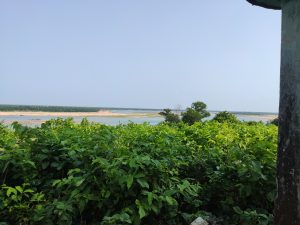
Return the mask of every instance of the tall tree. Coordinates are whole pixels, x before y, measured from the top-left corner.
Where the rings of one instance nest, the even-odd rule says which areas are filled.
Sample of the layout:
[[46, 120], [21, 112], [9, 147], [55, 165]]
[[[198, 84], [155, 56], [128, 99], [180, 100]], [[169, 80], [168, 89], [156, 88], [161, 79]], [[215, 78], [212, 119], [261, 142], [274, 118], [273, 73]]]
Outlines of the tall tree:
[[193, 103], [192, 103], [191, 107], [187, 108], [185, 112], [182, 113], [182, 121], [189, 124], [190, 125], [194, 124], [195, 122], [199, 122], [204, 118], [210, 116], [210, 113], [206, 110], [206, 106], [207, 107], [205, 103], [198, 101]]
[[246, 0], [250, 3], [267, 8], [276, 9], [282, 9], [282, 29], [281, 64], [280, 87], [279, 127], [278, 155], [277, 166], [277, 180], [278, 194], [275, 206], [275, 225], [300, 225], [300, 0]]

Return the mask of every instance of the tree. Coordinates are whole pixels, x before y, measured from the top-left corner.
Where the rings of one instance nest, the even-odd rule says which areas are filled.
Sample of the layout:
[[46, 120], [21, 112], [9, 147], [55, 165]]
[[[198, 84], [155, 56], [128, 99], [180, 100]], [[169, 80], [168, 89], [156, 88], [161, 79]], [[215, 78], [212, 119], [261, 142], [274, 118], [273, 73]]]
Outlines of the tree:
[[278, 117], [274, 119], [269, 121], [268, 124], [272, 124], [278, 126], [279, 122], [279, 118]]
[[172, 110], [168, 108], [166, 110], [165, 108], [162, 112], [158, 113], [163, 116], [165, 118], [165, 122], [174, 123], [178, 123], [180, 122], [180, 118], [178, 114], [172, 113]]
[[213, 119], [213, 121], [216, 121], [220, 123], [226, 122], [231, 123], [236, 123], [240, 122], [235, 115], [226, 111], [221, 112], [217, 113]]
[[300, 71], [299, 63], [300, 53], [300, 0], [247, 0], [248, 2], [260, 6], [273, 9], [282, 9], [282, 27], [281, 56], [280, 87], [279, 120], [279, 131], [277, 169], [277, 198], [275, 202], [275, 208], [274, 212], [276, 225], [300, 225], [300, 198], [299, 194], [300, 186], [300, 125], [300, 81], [299, 77]]
[[182, 113], [182, 121], [190, 125], [194, 124], [196, 122], [201, 122], [203, 118], [210, 116], [210, 113], [206, 110], [206, 106], [207, 107], [205, 103], [198, 101], [193, 103], [192, 103], [191, 107], [187, 108], [185, 112]]

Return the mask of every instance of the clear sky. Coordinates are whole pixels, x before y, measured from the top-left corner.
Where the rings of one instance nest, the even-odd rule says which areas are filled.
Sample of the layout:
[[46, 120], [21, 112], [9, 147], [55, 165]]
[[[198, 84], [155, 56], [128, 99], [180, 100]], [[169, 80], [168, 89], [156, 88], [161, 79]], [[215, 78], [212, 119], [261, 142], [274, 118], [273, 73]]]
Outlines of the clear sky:
[[184, 0], [49, 0], [45, 1], [33, 0], [0, 0], [0, 104], [29, 104], [52, 105], [96, 106], [111, 107], [174, 108], [180, 105], [184, 108], [197, 100], [204, 101], [210, 110], [256, 111], [278, 112], [280, 55], [280, 12], [252, 6], [244, 0]]

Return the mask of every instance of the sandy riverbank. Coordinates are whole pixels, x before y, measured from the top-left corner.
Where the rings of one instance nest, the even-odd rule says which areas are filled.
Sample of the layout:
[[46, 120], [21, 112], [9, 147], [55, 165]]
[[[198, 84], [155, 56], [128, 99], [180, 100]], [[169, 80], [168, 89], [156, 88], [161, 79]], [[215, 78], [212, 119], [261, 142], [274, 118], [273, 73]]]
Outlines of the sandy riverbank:
[[45, 116], [54, 117], [143, 117], [160, 116], [158, 115], [160, 114], [151, 112], [149, 113], [119, 113], [108, 111], [88, 112], [41, 112], [35, 111], [37, 112], [31, 111], [7, 111], [9, 112], [4, 111], [0, 111], [0, 117], [3, 116], [32, 116], [41, 117]]
[[241, 119], [248, 119], [248, 120], [252, 118], [256, 120], [269, 121], [274, 119], [278, 117], [279, 116], [271, 114], [261, 115], [245, 115], [247, 114], [243, 115], [239, 114], [237, 116]]

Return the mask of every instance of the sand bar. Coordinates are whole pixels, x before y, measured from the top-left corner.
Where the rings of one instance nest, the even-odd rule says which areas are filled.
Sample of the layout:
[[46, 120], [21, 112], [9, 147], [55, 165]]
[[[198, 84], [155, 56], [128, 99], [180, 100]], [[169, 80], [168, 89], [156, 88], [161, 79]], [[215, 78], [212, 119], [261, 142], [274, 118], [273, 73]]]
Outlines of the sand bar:
[[0, 117], [3, 116], [32, 116], [41, 117], [45, 116], [54, 117], [144, 117], [159, 116], [158, 113], [127, 113], [117, 113], [109, 111], [88, 112], [50, 112], [30, 111], [0, 111]]
[[242, 114], [236, 114], [236, 116], [237, 116], [241, 119], [245, 118], [249, 119], [251, 118], [255, 119], [259, 119], [263, 121], [267, 121], [272, 120], [278, 117], [278, 115], [269, 114], [268, 116], [268, 114], [264, 115], [249, 115], [245, 114], [241, 115]]

